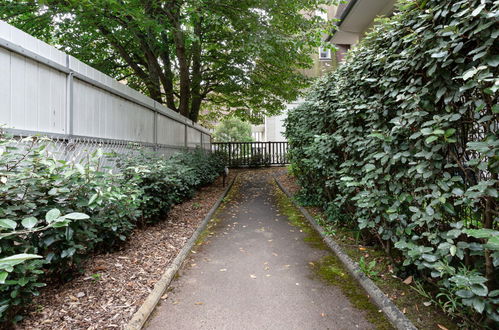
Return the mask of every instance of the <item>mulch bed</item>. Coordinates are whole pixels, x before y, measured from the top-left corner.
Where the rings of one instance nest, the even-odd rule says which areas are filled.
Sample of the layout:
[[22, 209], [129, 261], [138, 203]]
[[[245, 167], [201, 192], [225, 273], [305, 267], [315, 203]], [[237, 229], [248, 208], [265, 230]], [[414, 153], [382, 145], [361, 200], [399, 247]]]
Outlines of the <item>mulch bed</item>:
[[[220, 196], [224, 189], [220, 177], [214, 184], [200, 189], [193, 199], [173, 207], [163, 221], [145, 228], [135, 230], [126, 243], [117, 250], [109, 253], [92, 256], [81, 265], [82, 275], [73, 279], [66, 283], [48, 285], [26, 310], [30, 312], [16, 328], [21, 329], [122, 329], [141, 305], [165, 270], [195, 231], [210, 209]], [[228, 183], [237, 171], [231, 171]]]
[[283, 171], [276, 177], [279, 181], [293, 197], [294, 196], [298, 193], [299, 189], [300, 191], [300, 186], [296, 183], [296, 178], [289, 174], [288, 171]]

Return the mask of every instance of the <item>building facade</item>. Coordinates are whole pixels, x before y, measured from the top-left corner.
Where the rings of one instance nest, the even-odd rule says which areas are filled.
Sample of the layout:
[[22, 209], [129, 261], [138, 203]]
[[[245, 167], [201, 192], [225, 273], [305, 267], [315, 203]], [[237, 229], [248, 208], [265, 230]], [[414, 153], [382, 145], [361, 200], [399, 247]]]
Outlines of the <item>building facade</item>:
[[[334, 44], [338, 51], [332, 53], [328, 49], [322, 48], [318, 49], [316, 53], [312, 54], [313, 62], [313, 66], [309, 69], [302, 71], [304, 75], [313, 78], [319, 77], [328, 72], [334, 70], [344, 58], [347, 52], [359, 42], [375, 23], [375, 18], [382, 16], [390, 16], [394, 10], [396, 0], [349, 0], [344, 3], [333, 6], [328, 6], [323, 18], [329, 20], [336, 19], [336, 30], [324, 36], [326, 42]], [[271, 142], [276, 142], [285, 141], [283, 123], [289, 110], [301, 103], [301, 99], [287, 105], [282, 114], [275, 116], [266, 117], [263, 124], [252, 126], [252, 134], [254, 141]]]

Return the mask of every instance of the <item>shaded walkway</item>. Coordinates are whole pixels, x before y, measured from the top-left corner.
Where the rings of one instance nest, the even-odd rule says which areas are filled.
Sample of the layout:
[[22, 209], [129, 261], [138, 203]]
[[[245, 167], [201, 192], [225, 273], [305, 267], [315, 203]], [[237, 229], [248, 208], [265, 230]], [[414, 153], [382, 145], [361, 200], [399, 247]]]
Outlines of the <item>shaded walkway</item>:
[[288, 222], [288, 218], [280, 214], [274, 194], [274, 185], [270, 182], [272, 170], [256, 170], [241, 174], [230, 196], [231, 200], [218, 212], [217, 217], [220, 221], [212, 236], [207, 237], [202, 247], [196, 249], [186, 262], [178, 277], [172, 284], [167, 299], [162, 301], [149, 321], [148, 329], [357, 329], [370, 329], [375, 328], [364, 318], [364, 313], [354, 308], [338, 287], [328, 285], [314, 275], [310, 264], [327, 255], [329, 251], [313, 248], [304, 241], [306, 234]]

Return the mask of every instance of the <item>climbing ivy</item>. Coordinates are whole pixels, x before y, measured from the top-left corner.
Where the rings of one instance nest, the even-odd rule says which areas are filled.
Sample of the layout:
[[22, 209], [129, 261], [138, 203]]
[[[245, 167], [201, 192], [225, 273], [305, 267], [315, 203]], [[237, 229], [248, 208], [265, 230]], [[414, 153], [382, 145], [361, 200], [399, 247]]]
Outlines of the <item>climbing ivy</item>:
[[344, 221], [346, 214], [358, 227], [372, 236], [392, 255], [400, 254], [402, 266], [437, 286], [441, 292], [438, 298], [446, 310], [474, 322], [499, 323], [499, 282], [497, 276], [499, 269], [498, 180], [499, 158], [498, 119], [499, 107], [497, 103], [499, 54], [496, 40], [499, 33], [497, 25], [499, 2], [491, 0], [417, 0], [400, 2], [397, 13], [391, 18], [381, 20], [357, 47], [351, 51], [346, 61], [333, 73], [319, 80], [302, 105], [290, 112], [286, 122], [286, 135], [290, 144], [290, 157], [294, 172], [302, 186], [302, 199], [322, 204], [331, 220]]

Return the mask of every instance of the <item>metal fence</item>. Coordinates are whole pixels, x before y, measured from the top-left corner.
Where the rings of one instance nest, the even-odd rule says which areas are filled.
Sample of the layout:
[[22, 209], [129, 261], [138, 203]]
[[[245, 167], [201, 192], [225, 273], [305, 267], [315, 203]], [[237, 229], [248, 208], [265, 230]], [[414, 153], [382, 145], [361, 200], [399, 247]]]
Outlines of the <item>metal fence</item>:
[[287, 151], [288, 153], [288, 142], [219, 142], [215, 143], [212, 143], [212, 151], [223, 153], [227, 160], [227, 165], [231, 167], [241, 167], [262, 166], [281, 165], [288, 164]]
[[59, 147], [59, 151], [67, 157], [79, 159], [87, 152], [99, 148], [116, 151], [129, 152], [139, 145], [161, 153], [167, 156], [184, 148], [201, 148], [211, 151], [211, 136], [208, 130], [144, 95], [45, 43], [0, 20], [0, 126], [17, 136], [36, 135], [46, 135], [53, 139]]

